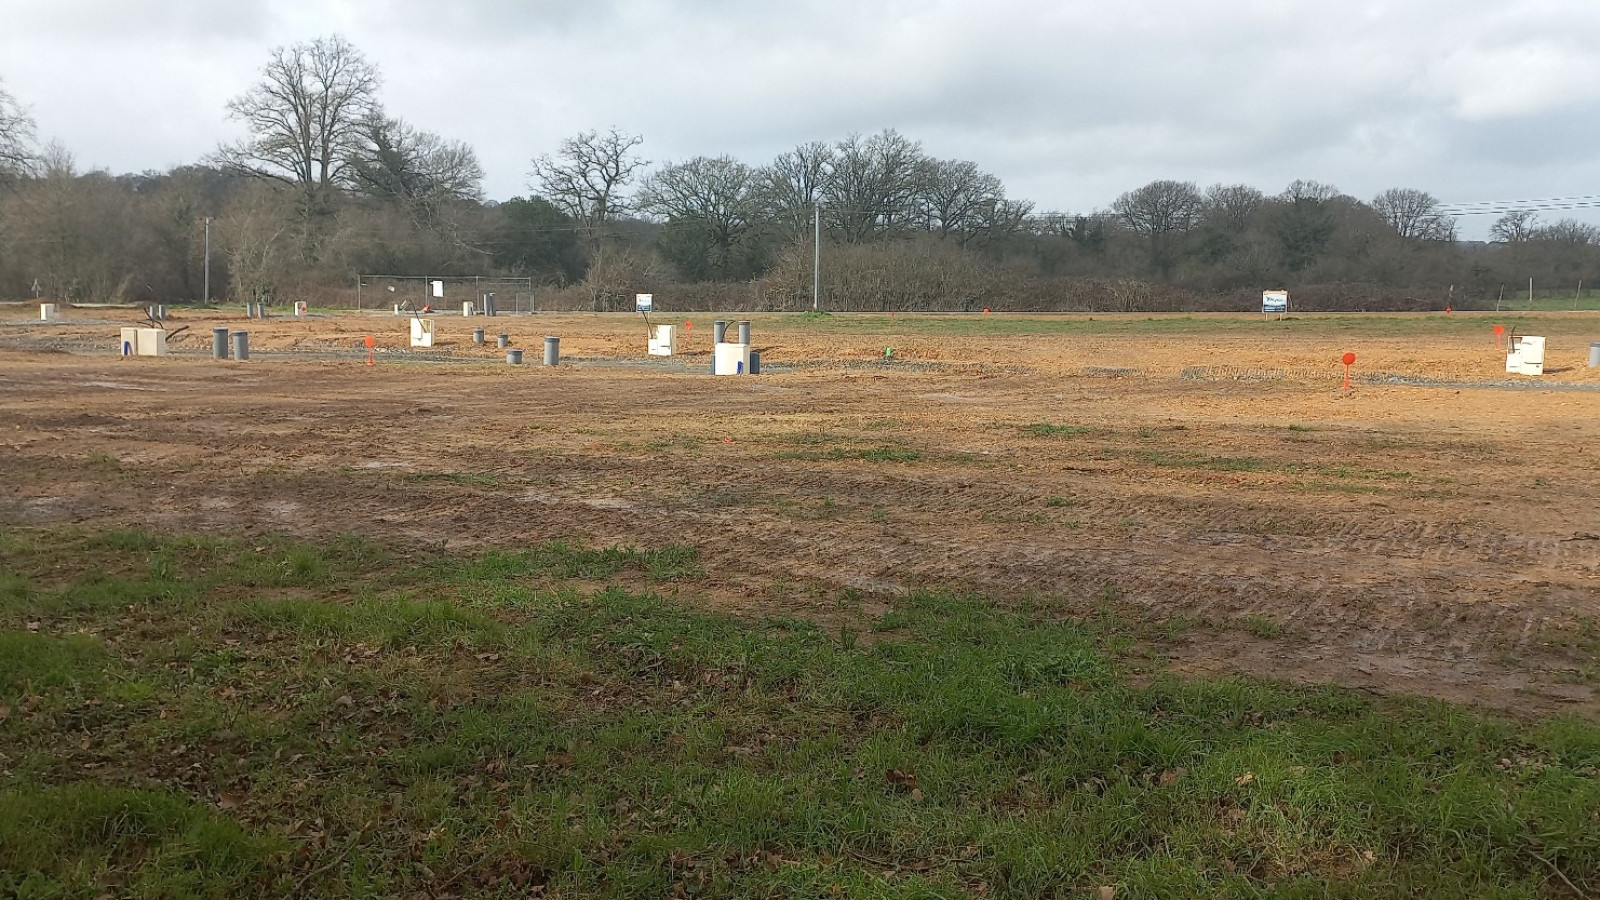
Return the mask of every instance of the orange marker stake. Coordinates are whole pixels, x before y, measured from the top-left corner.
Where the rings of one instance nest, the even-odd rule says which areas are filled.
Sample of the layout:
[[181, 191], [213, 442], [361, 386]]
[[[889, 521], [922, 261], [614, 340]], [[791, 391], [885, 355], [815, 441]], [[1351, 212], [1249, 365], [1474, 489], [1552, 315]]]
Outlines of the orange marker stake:
[[1496, 339], [1497, 350], [1503, 348], [1503, 335], [1505, 331], [1505, 326], [1500, 324], [1493, 325], [1493, 329]]
[[1342, 389], [1347, 393], [1351, 390], [1350, 381], [1350, 369], [1356, 360], [1356, 354], [1352, 352], [1348, 352], [1343, 355], [1342, 360], [1345, 367], [1345, 371]]
[[367, 335], [364, 341], [364, 344], [368, 351], [368, 357], [367, 364], [369, 367], [374, 365], [374, 360], [373, 355], [375, 343], [375, 338], [371, 335]]

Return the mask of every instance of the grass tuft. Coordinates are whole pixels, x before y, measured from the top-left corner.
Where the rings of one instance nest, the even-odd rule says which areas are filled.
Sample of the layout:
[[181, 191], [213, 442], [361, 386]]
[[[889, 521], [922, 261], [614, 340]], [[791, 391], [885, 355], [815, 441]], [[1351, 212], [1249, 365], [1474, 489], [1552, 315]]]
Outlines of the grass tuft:
[[[708, 614], [624, 585], [698, 575], [694, 551], [589, 548], [563, 543], [469, 555], [334, 542], [328, 545], [0, 529], [0, 895], [176, 897], [291, 896], [637, 896], [1074, 897], [1114, 885], [1118, 896], [1560, 896], [1600, 887], [1600, 726], [1575, 719], [1517, 723], [1460, 707], [1249, 679], [1184, 679], [1148, 671], [1148, 657], [1123, 655], [1165, 639], [1115, 617], [1120, 591], [1107, 584], [1101, 614], [1062, 621], [1045, 608], [1016, 613], [975, 595], [913, 591], [861, 628]], [[261, 581], [243, 586], [232, 567], [254, 562]]]

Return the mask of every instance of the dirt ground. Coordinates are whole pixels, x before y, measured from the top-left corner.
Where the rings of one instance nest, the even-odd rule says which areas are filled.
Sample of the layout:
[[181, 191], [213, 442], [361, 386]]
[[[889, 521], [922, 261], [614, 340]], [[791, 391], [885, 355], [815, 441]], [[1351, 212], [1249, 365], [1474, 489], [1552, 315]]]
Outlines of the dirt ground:
[[[1518, 328], [1551, 337], [1550, 373], [1533, 388], [1505, 373], [1489, 319], [1329, 316], [1275, 331], [1248, 317], [1064, 319], [757, 317], [755, 341], [768, 372], [757, 378], [707, 377], [711, 316], [695, 314], [680, 359], [647, 360], [638, 317], [573, 315], [468, 320], [441, 316], [438, 351], [409, 352], [404, 318], [356, 315], [259, 321], [181, 313], [168, 327], [190, 326], [167, 359], [118, 359], [112, 348], [130, 310], [72, 310], [64, 323], [27, 322], [22, 307], [0, 315], [0, 524], [320, 535], [347, 532], [435, 547], [515, 546], [555, 539], [648, 546], [685, 542], [699, 548], [710, 577], [682, 588], [685, 599], [746, 613], [788, 614], [860, 626], [895, 594], [920, 587], [977, 589], [1004, 601], [1031, 600], [1083, 615], [1108, 604], [1140, 617], [1182, 624], [1172, 663], [1185, 672], [1260, 674], [1443, 698], [1526, 714], [1600, 712], [1600, 372], [1583, 365], [1589, 341], [1600, 340], [1600, 314], [1525, 319]], [[536, 362], [544, 334], [561, 335], [562, 367], [506, 366], [492, 343], [502, 328]], [[241, 364], [208, 359], [213, 325], [250, 329], [254, 359]], [[1338, 356], [1358, 352], [1355, 388], [1341, 391]], [[368, 332], [378, 339], [377, 366], [358, 347]], [[472, 347], [471, 328], [488, 328], [490, 348]]]

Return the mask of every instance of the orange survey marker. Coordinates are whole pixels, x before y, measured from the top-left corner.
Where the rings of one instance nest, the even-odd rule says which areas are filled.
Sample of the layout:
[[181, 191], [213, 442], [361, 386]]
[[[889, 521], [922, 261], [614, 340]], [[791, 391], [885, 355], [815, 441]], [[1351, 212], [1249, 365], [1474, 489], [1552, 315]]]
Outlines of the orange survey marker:
[[367, 366], [374, 366], [373, 352], [375, 344], [375, 338], [370, 334], [364, 338], [364, 344], [368, 351], [368, 355]]
[[1493, 331], [1496, 337], [1497, 350], [1503, 346], [1503, 337], [1505, 330], [1505, 326], [1501, 324], [1497, 324], [1493, 326]]
[[1343, 356], [1341, 361], [1345, 367], [1344, 379], [1342, 389], [1347, 393], [1350, 389], [1350, 369], [1357, 359], [1356, 354], [1352, 352], [1346, 352]]

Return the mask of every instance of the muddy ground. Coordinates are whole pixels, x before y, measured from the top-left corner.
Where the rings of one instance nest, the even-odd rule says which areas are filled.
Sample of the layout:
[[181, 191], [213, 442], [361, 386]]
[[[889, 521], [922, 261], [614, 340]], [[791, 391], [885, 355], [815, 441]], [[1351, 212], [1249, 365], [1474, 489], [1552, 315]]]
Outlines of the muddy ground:
[[[553, 539], [649, 546], [684, 542], [699, 548], [710, 577], [678, 588], [685, 600], [748, 614], [790, 614], [860, 628], [898, 593], [920, 587], [976, 589], [1005, 602], [1028, 600], [1082, 616], [1106, 606], [1174, 627], [1173, 665], [1188, 672], [1258, 674], [1443, 698], [1524, 714], [1600, 714], [1600, 372], [1584, 366], [1588, 340], [1600, 340], [1600, 314], [1523, 318], [1514, 327], [1551, 337], [1550, 374], [1536, 383], [1507, 376], [1487, 317], [1305, 317], [1276, 326], [1251, 317], [1077, 319], [773, 317], [754, 320], [768, 375], [728, 380], [705, 376], [711, 317], [694, 315], [680, 359], [646, 360], [638, 317], [570, 315], [467, 320], [442, 316], [437, 350], [410, 352], [403, 318], [354, 315], [261, 321], [180, 313], [167, 327], [189, 326], [166, 359], [117, 359], [112, 348], [131, 311], [72, 310], [64, 323], [32, 323], [19, 307], [0, 315], [0, 524], [146, 527], [231, 534], [276, 531], [304, 537], [350, 532], [429, 547], [516, 546]], [[473, 326], [505, 331], [536, 360], [544, 334], [561, 334], [565, 365], [511, 367], [467, 338]], [[255, 358], [244, 363], [209, 360], [211, 326], [250, 329]], [[1359, 353], [1353, 390], [1341, 390], [1340, 353]], [[369, 332], [379, 344], [373, 367], [358, 346]]]

